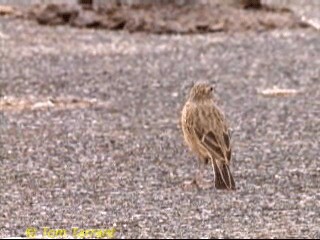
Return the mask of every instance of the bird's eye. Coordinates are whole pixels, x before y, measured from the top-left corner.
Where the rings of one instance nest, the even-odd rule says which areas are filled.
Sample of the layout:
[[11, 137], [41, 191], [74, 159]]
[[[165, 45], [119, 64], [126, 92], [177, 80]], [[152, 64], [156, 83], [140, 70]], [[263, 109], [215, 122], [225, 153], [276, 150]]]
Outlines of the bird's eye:
[[211, 87], [209, 89], [211, 93], [213, 91], [213, 87]]

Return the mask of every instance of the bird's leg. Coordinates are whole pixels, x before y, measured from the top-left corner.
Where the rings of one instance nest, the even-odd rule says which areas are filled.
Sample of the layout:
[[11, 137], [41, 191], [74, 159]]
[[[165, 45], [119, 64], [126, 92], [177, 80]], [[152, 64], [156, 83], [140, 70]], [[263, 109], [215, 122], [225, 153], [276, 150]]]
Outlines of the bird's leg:
[[197, 162], [197, 167], [195, 175], [191, 180], [192, 181], [187, 181], [183, 183], [183, 187], [186, 189], [190, 189], [195, 186], [198, 188], [201, 188], [202, 182], [201, 184], [202, 180], [203, 174], [202, 176], [203, 170], [203, 164], [202, 159], [199, 159], [198, 164]]
[[215, 184], [211, 181], [206, 181], [203, 179], [203, 175], [205, 168], [205, 167], [209, 162], [211, 165], [210, 160], [211, 159], [199, 159], [197, 165], [196, 172], [194, 178], [190, 181], [184, 182], [183, 187], [186, 189], [190, 189], [194, 187], [195, 186], [199, 189], [208, 189], [213, 187], [214, 185]]
[[214, 187], [214, 182], [212, 181], [207, 181], [203, 178], [203, 174], [205, 169], [205, 166], [208, 164], [210, 164], [210, 159], [206, 158], [207, 159], [200, 159], [196, 175], [196, 179], [195, 180], [198, 187], [202, 189], [208, 189]]
[[201, 159], [199, 159], [194, 180], [195, 184], [197, 184], [197, 185], [200, 189], [203, 183], [203, 177], [204, 165], [204, 161]]

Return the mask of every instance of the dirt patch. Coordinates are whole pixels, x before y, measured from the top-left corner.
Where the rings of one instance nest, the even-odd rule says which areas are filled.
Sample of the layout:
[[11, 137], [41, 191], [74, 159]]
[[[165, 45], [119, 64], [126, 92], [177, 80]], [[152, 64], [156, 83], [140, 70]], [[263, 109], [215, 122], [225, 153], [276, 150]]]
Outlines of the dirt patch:
[[127, 30], [131, 32], [141, 31], [160, 34], [167, 33], [176, 33], [183, 34], [213, 32], [231, 32], [251, 30], [260, 31], [281, 28], [295, 28], [308, 27], [308, 24], [303, 22], [289, 10], [285, 9], [277, 9], [264, 6], [252, 8], [238, 8], [225, 5], [203, 5], [199, 4], [183, 5], [168, 4], [158, 5], [120, 5], [112, 4], [96, 9], [91, 9], [87, 7], [82, 7], [78, 5], [58, 4], [50, 4], [46, 5], [34, 5], [27, 13], [28, 18], [36, 20], [39, 24], [50, 25], [68, 24], [77, 27], [84, 27], [99, 28], [113, 30]]
[[258, 91], [259, 94], [265, 97], [285, 97], [294, 96], [303, 92], [300, 90], [292, 89], [280, 88], [276, 86], [272, 86], [274, 87], [270, 88], [259, 90]]
[[65, 97], [55, 98], [51, 97], [43, 98], [39, 98], [31, 97], [27, 99], [23, 98], [7, 97], [3, 97], [5, 98], [0, 99], [0, 107], [1, 111], [10, 111], [8, 112], [17, 111], [29, 110], [30, 111], [35, 110], [58, 109], [65, 109], [86, 108], [92, 107], [94, 106], [105, 107], [109, 104], [102, 102], [97, 101], [99, 100], [93, 99], [83, 99], [72, 97]]
[[11, 15], [13, 14], [15, 10], [12, 6], [8, 6], [0, 5], [0, 15]]

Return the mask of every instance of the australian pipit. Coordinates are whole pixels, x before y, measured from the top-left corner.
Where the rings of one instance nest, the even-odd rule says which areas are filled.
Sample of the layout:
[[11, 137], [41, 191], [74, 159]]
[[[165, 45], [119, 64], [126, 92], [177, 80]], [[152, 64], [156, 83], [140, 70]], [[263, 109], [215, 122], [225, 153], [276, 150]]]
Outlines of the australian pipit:
[[230, 170], [231, 152], [231, 145], [229, 128], [224, 115], [215, 102], [213, 96], [213, 88], [210, 84], [203, 82], [198, 82], [192, 87], [187, 101], [184, 106], [182, 111], [181, 122], [183, 134], [185, 141], [190, 148], [199, 158], [199, 164], [198, 173], [201, 173], [195, 179], [198, 186], [202, 176], [203, 166], [209, 163], [211, 164], [214, 172], [214, 184], [217, 189], [224, 189], [235, 190], [235, 183]]

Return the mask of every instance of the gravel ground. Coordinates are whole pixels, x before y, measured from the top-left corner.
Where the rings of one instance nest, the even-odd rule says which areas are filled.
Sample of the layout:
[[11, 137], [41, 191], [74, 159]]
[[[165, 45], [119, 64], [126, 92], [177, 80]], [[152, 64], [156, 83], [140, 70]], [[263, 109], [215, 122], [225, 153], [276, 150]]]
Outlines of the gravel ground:
[[[116, 228], [116, 238], [164, 237], [169, 238], [267, 237], [302, 238], [320, 237], [320, 160], [319, 153], [320, 131], [320, 34], [312, 29], [278, 30], [257, 33], [251, 32], [161, 36], [139, 33], [114, 32], [71, 28], [66, 26], [48, 27], [31, 22], [1, 17], [0, 22], [1, 85], [2, 103], [1, 107], [0, 190], [0, 237], [25, 236], [25, 230], [28, 226], [59, 228]], [[195, 175], [196, 159], [184, 145], [178, 122], [181, 109], [192, 82], [201, 79], [216, 82], [216, 92], [233, 128], [234, 160], [232, 168], [238, 189], [235, 193], [214, 190], [181, 189], [181, 184]], [[296, 95], [284, 97], [263, 97], [257, 90], [275, 86], [301, 91]], [[213, 178], [209, 167], [206, 178]]]

